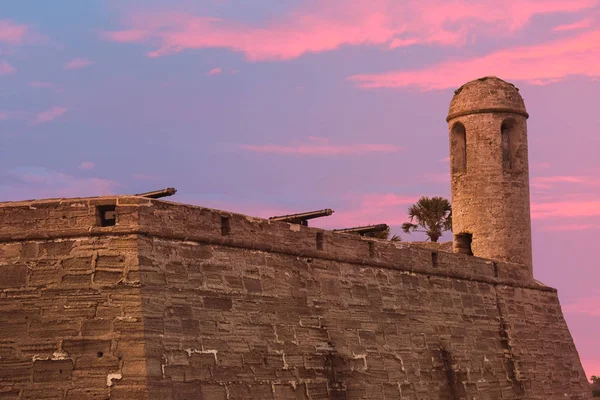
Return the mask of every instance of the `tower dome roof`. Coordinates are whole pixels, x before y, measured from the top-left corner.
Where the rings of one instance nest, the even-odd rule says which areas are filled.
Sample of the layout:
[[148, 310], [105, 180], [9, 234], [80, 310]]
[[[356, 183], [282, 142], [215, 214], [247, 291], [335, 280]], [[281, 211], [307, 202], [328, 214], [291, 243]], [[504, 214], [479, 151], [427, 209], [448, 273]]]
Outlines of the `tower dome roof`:
[[519, 114], [528, 117], [523, 99], [514, 85], [494, 76], [487, 76], [469, 82], [457, 89], [450, 105], [447, 121], [460, 116], [477, 113], [492, 112], [506, 112]]

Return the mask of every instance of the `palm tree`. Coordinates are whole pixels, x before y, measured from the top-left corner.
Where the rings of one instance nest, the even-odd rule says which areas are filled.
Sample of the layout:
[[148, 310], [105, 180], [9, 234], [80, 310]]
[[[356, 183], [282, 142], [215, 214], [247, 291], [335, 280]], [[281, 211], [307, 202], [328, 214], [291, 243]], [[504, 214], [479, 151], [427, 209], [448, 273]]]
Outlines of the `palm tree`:
[[[414, 204], [409, 207], [408, 212], [410, 222], [403, 223], [402, 228], [405, 233], [418, 232], [424, 232], [432, 242], [437, 242], [443, 232], [452, 229], [452, 213], [450, 201], [442, 197], [430, 197], [423, 196]], [[420, 230], [417, 228], [424, 228]]]

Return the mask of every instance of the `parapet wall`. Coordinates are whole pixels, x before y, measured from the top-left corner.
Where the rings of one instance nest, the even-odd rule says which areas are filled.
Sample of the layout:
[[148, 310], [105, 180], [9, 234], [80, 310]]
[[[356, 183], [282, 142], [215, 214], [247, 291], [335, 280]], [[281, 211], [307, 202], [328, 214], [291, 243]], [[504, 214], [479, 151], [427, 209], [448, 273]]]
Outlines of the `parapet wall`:
[[[5, 399], [175, 399], [451, 399], [589, 399], [589, 387], [560, 308], [556, 291], [533, 280], [526, 267], [427, 249], [421, 246], [368, 239], [197, 207], [133, 197], [53, 200], [0, 204], [0, 398]], [[116, 226], [100, 226], [96, 206], [116, 205]]]
[[[4, 221], [0, 229], [0, 241], [11, 241], [27, 239], [45, 239], [103, 235], [138, 234], [267, 251], [299, 256], [306, 256], [341, 261], [359, 265], [366, 265], [490, 282], [550, 289], [533, 280], [529, 270], [526, 266], [498, 261], [493, 261], [465, 255], [432, 250], [419, 245], [401, 242], [392, 242], [339, 233], [293, 224], [278, 222], [200, 207], [136, 197], [123, 196], [85, 199], [64, 199], [6, 203], [0, 203], [0, 219]], [[99, 227], [96, 206], [116, 204], [117, 226]]]

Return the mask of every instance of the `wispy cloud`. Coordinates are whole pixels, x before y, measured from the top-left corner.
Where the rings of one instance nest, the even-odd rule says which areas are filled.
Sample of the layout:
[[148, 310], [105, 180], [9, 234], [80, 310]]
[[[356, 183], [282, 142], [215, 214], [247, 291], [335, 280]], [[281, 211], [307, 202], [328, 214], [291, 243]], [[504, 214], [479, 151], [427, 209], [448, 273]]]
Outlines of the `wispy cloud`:
[[25, 25], [18, 24], [8, 20], [0, 20], [0, 42], [12, 44], [19, 44], [23, 42], [26, 38], [29, 31], [29, 28]]
[[62, 197], [77, 197], [107, 195], [114, 194], [119, 185], [118, 183], [109, 179], [99, 178], [82, 178], [40, 167], [23, 166], [10, 170], [4, 171], [0, 171], [0, 198], [4, 201], [11, 201], [31, 199]]
[[217, 75], [222, 73], [223, 72], [222, 68], [218, 67], [213, 69], [212, 69], [206, 74], [210, 76], [213, 75]]
[[369, 194], [365, 195], [361, 203], [363, 206], [379, 208], [399, 206], [400, 205], [406, 205], [414, 203], [418, 200], [418, 196], [401, 195], [397, 194], [389, 193], [384, 194]]
[[346, 45], [377, 45], [392, 49], [417, 44], [440, 45], [444, 46], [464, 44], [470, 32], [495, 36], [509, 34], [524, 27], [534, 16], [553, 13], [567, 13], [583, 10], [595, 6], [596, 0], [548, 0], [543, 2], [532, 0], [507, 0], [501, 3], [493, 0], [483, 0], [477, 3], [464, 0], [441, 1], [437, 0], [426, 0], [399, 2], [392, 0], [375, 0], [367, 2], [348, 2], [344, 0], [332, 0], [327, 2], [309, 0], [301, 7], [262, 26], [257, 26], [211, 17], [165, 11], [161, 12], [140, 12], [130, 15], [125, 21], [126, 28], [118, 31], [106, 32], [103, 37], [116, 42], [139, 42], [154, 45], [157, 49], [146, 53], [152, 58], [180, 52], [185, 49], [224, 48], [243, 53], [250, 61], [279, 60], [288, 60], [307, 54], [334, 50]]
[[532, 219], [560, 218], [571, 217], [593, 217], [600, 216], [600, 200], [573, 200], [571, 201], [539, 202], [532, 202], [531, 207], [531, 215]]
[[14, 111], [0, 110], [0, 121], [5, 120], [20, 119], [24, 118], [26, 114], [24, 112], [20, 111]]
[[352, 144], [344, 145], [322, 144], [308, 144], [304, 145], [289, 146], [275, 145], [242, 145], [243, 149], [254, 152], [293, 155], [316, 156], [331, 156], [352, 155], [372, 153], [394, 153], [400, 151], [403, 147], [386, 144]]
[[79, 165], [79, 169], [84, 170], [90, 170], [94, 168], [95, 166], [96, 165], [92, 162], [86, 161], [87, 162], [83, 162]]
[[579, 21], [569, 24], [560, 25], [553, 28], [553, 31], [557, 32], [566, 31], [570, 31], [584, 29], [589, 27], [593, 24], [594, 20], [591, 18], [586, 18]]
[[76, 58], [69, 61], [64, 65], [65, 69], [78, 69], [86, 67], [95, 63], [85, 58]]
[[52, 121], [64, 114], [68, 110], [63, 107], [53, 107], [45, 111], [40, 112], [36, 115], [34, 119], [31, 123], [32, 125], [36, 125]]
[[10, 74], [15, 72], [16, 70], [13, 66], [6, 62], [7, 61], [2, 60], [1, 62], [0, 60], [0, 75], [5, 75]]
[[596, 297], [592, 297], [582, 298], [576, 299], [573, 303], [562, 306], [563, 311], [566, 313], [575, 313], [586, 314], [592, 316], [600, 317], [600, 296]]
[[496, 75], [508, 80], [521, 81], [540, 85], [559, 81], [569, 75], [579, 75], [591, 77], [600, 77], [600, 64], [596, 61], [600, 59], [600, 30], [580, 34], [576, 36], [557, 40], [543, 44], [505, 49], [491, 53], [485, 56], [461, 60], [446, 61], [423, 69], [370, 74], [355, 75], [348, 78], [361, 88], [415, 88], [421, 90], [437, 90], [457, 87], [477, 76]]
[[543, 231], [556, 232], [573, 231], [577, 231], [593, 229], [600, 229], [600, 224], [596, 225], [592, 224], [559, 224], [557, 225], [551, 225], [545, 226], [541, 228]]
[[581, 176], [540, 176], [538, 177], [533, 177], [531, 183], [531, 187], [537, 189], [550, 189], [557, 184], [565, 184], [563, 183], [577, 184], [587, 186], [600, 186], [600, 178]]
[[332, 216], [314, 221], [314, 225], [328, 229], [344, 228], [356, 226], [361, 226], [381, 223], [385, 223], [391, 226], [398, 227], [408, 220], [407, 210], [409, 206], [417, 201], [419, 196], [393, 193], [372, 193], [350, 196], [346, 199], [345, 206], [336, 210]]

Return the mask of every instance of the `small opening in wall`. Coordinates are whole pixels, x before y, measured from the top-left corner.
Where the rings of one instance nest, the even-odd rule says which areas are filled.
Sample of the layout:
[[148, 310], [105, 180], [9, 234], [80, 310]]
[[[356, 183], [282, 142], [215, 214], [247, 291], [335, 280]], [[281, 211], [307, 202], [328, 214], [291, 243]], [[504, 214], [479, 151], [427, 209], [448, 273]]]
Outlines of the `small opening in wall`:
[[116, 226], [116, 205], [102, 205], [97, 207], [97, 215], [98, 225], [102, 227], [111, 226]]
[[103, 356], [103, 352], [99, 351], [98, 353], [97, 351], [97, 356], [98, 358], [102, 358]]
[[513, 118], [508, 118], [502, 122], [501, 129], [502, 157], [502, 161], [503, 171], [508, 172], [518, 172], [518, 163], [517, 150], [519, 146], [519, 135], [517, 123]]
[[324, 244], [324, 237], [323, 232], [317, 232], [316, 235], [316, 246], [317, 250], [323, 250]]
[[230, 222], [230, 218], [227, 216], [221, 216], [221, 235], [224, 236], [230, 235], [231, 231]]
[[472, 248], [472, 234], [468, 233], [461, 233], [456, 235], [455, 234], [455, 239], [457, 252], [462, 254], [473, 255]]
[[452, 128], [450, 145], [451, 147], [451, 171], [453, 174], [466, 172], [467, 166], [467, 153], [466, 130], [463, 124], [457, 121]]
[[438, 253], [436, 252], [432, 252], [431, 255], [432, 261], [432, 265], [433, 267], [437, 267], [438, 265]]

